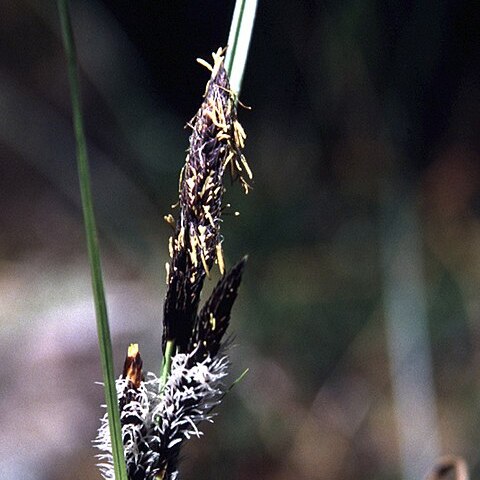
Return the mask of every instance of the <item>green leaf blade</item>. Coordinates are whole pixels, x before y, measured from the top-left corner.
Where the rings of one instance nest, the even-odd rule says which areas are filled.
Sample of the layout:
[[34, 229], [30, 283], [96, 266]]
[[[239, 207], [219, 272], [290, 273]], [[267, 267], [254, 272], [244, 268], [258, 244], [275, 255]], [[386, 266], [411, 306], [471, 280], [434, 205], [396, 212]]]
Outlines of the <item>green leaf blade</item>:
[[80, 92], [76, 52], [68, 0], [57, 0], [59, 15], [61, 23], [63, 40], [67, 61], [76, 145], [76, 154], [82, 205], [91, 273], [92, 286], [93, 290], [102, 370], [112, 446], [115, 476], [116, 480], [128, 480], [122, 441], [120, 418], [114, 372], [112, 347], [103, 282], [96, 226], [90, 184], [90, 176], [88, 162], [88, 157], [80, 99]]

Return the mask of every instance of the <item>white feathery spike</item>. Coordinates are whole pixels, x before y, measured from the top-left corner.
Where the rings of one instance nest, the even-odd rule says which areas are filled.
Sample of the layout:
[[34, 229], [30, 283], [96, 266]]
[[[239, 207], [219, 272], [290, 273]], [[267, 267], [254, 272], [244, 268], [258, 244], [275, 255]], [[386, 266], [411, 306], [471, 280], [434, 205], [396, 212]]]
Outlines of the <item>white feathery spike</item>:
[[[121, 411], [122, 431], [127, 468], [139, 467], [144, 470], [146, 475], [158, 472], [168, 464], [169, 454], [174, 459], [183, 441], [192, 437], [199, 437], [203, 434], [198, 428], [198, 424], [203, 421], [213, 422], [211, 409], [220, 403], [226, 390], [222, 380], [227, 374], [229, 363], [227, 355], [221, 355], [212, 359], [208, 357], [203, 361], [190, 367], [188, 365], [195, 352], [188, 354], [176, 354], [172, 359], [171, 372], [163, 391], [160, 395], [160, 378], [150, 371], [138, 389], [128, 388], [128, 379], [120, 378], [116, 380], [117, 395], [120, 401], [124, 396], [129, 396], [129, 401]], [[101, 462], [98, 466], [104, 480], [115, 480], [110, 433], [106, 413], [101, 421], [97, 437], [93, 443], [101, 452], [96, 456]], [[168, 480], [177, 479], [177, 472], [169, 474]], [[167, 458], [159, 458], [159, 448]]]

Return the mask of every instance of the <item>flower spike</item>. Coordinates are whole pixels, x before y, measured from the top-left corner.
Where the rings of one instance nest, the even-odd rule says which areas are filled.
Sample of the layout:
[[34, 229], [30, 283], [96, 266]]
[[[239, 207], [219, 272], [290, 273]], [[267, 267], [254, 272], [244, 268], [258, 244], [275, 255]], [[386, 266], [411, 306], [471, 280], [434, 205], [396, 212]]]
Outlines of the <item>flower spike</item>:
[[[223, 340], [240, 284], [246, 260], [244, 258], [226, 273], [221, 243], [220, 226], [224, 191], [223, 180], [225, 172], [229, 171], [233, 179], [239, 179], [246, 192], [252, 176], [242, 152], [246, 136], [237, 119], [236, 99], [230, 90], [228, 77], [224, 67], [224, 52], [220, 49], [213, 56], [214, 64], [208, 67], [211, 73], [202, 104], [191, 123], [190, 147], [180, 176], [179, 193], [179, 218], [175, 220], [170, 214], [164, 218], [174, 229], [169, 245], [171, 259], [167, 269], [167, 290], [164, 308], [164, 325], [162, 347], [165, 356], [167, 344], [174, 347], [170, 371], [159, 377], [151, 372], [144, 375], [138, 344], [129, 345], [122, 376], [115, 381], [120, 410], [121, 431], [128, 476], [129, 480], [177, 480], [180, 450], [185, 440], [202, 435], [199, 425], [204, 421], [212, 421], [212, 411], [221, 401], [228, 390], [223, 381], [228, 372], [229, 362]], [[98, 455], [100, 471], [106, 480], [115, 480], [108, 419], [105, 413], [94, 445], [102, 452]], [[201, 290], [215, 263], [219, 266], [221, 277], [204, 306], [199, 310]]]
[[223, 274], [224, 263], [221, 244], [220, 227], [223, 195], [224, 191], [223, 178], [228, 167], [233, 179], [239, 179], [247, 192], [252, 175], [242, 151], [246, 134], [237, 119], [236, 99], [230, 90], [229, 81], [224, 65], [223, 49], [219, 49], [213, 56], [214, 64], [210, 67], [211, 77], [207, 85], [202, 105], [190, 123], [192, 129], [189, 148], [185, 163], [180, 176], [179, 199], [180, 211], [174, 234], [170, 241], [170, 251], [172, 259], [168, 268], [167, 281], [167, 292], [164, 309], [163, 352], [168, 341], [173, 340], [178, 351], [187, 352], [197, 313], [203, 282], [217, 260]]

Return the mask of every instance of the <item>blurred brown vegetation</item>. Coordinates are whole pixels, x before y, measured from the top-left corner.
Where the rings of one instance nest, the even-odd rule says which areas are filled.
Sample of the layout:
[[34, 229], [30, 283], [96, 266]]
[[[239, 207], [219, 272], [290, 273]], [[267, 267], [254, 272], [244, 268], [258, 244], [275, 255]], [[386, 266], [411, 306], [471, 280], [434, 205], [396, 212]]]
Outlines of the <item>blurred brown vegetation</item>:
[[[233, 321], [235, 373], [249, 367], [250, 373], [224, 401], [214, 425], [205, 427], [206, 437], [190, 444], [183, 466], [184, 478], [206, 479], [321, 480], [397, 479], [405, 475], [397, 418], [384, 292], [396, 296], [382, 252], [397, 244], [389, 229], [405, 201], [412, 205], [416, 222], [411, 224], [420, 246], [415, 258], [428, 319], [428, 339], [421, 347], [432, 362], [433, 402], [430, 406], [437, 431], [438, 452], [464, 455], [475, 475], [480, 468], [479, 375], [480, 331], [480, 160], [479, 7], [472, 1], [430, 2], [314, 1], [260, 2], [241, 100], [254, 108], [239, 113], [248, 135], [247, 154], [255, 176], [254, 190], [245, 198], [234, 184], [227, 194], [233, 213], [224, 217], [223, 231], [228, 265], [247, 253], [251, 256]], [[3, 0], [0, 18], [0, 357], [2, 364], [0, 399], [0, 477], [6, 479], [67, 480], [98, 478], [91, 443], [101, 415], [102, 389], [93, 383], [101, 378], [76, 174], [66, 71], [54, 1]], [[162, 219], [176, 199], [177, 177], [184, 159], [188, 133], [183, 127], [198, 107], [208, 73], [194, 62], [225, 43], [234, 2], [187, 2], [78, 0], [71, 2], [82, 70], [82, 89], [109, 306], [118, 373], [129, 341], [139, 342], [146, 368], [158, 370], [168, 228]]]

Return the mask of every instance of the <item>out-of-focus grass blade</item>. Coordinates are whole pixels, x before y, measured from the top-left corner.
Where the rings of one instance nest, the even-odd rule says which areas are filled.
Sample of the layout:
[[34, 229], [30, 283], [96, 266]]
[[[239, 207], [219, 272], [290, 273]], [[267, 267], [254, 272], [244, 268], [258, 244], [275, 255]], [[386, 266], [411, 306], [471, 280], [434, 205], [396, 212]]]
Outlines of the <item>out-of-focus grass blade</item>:
[[68, 0], [57, 0], [62, 30], [62, 36], [67, 59], [69, 83], [70, 87], [76, 145], [77, 162], [83, 212], [90, 265], [97, 323], [97, 328], [107, 408], [111, 438], [115, 477], [118, 480], [128, 480], [122, 442], [120, 420], [113, 365], [113, 357], [104, 290], [91, 191], [87, 151], [80, 100], [80, 93], [76, 52], [70, 16]]

